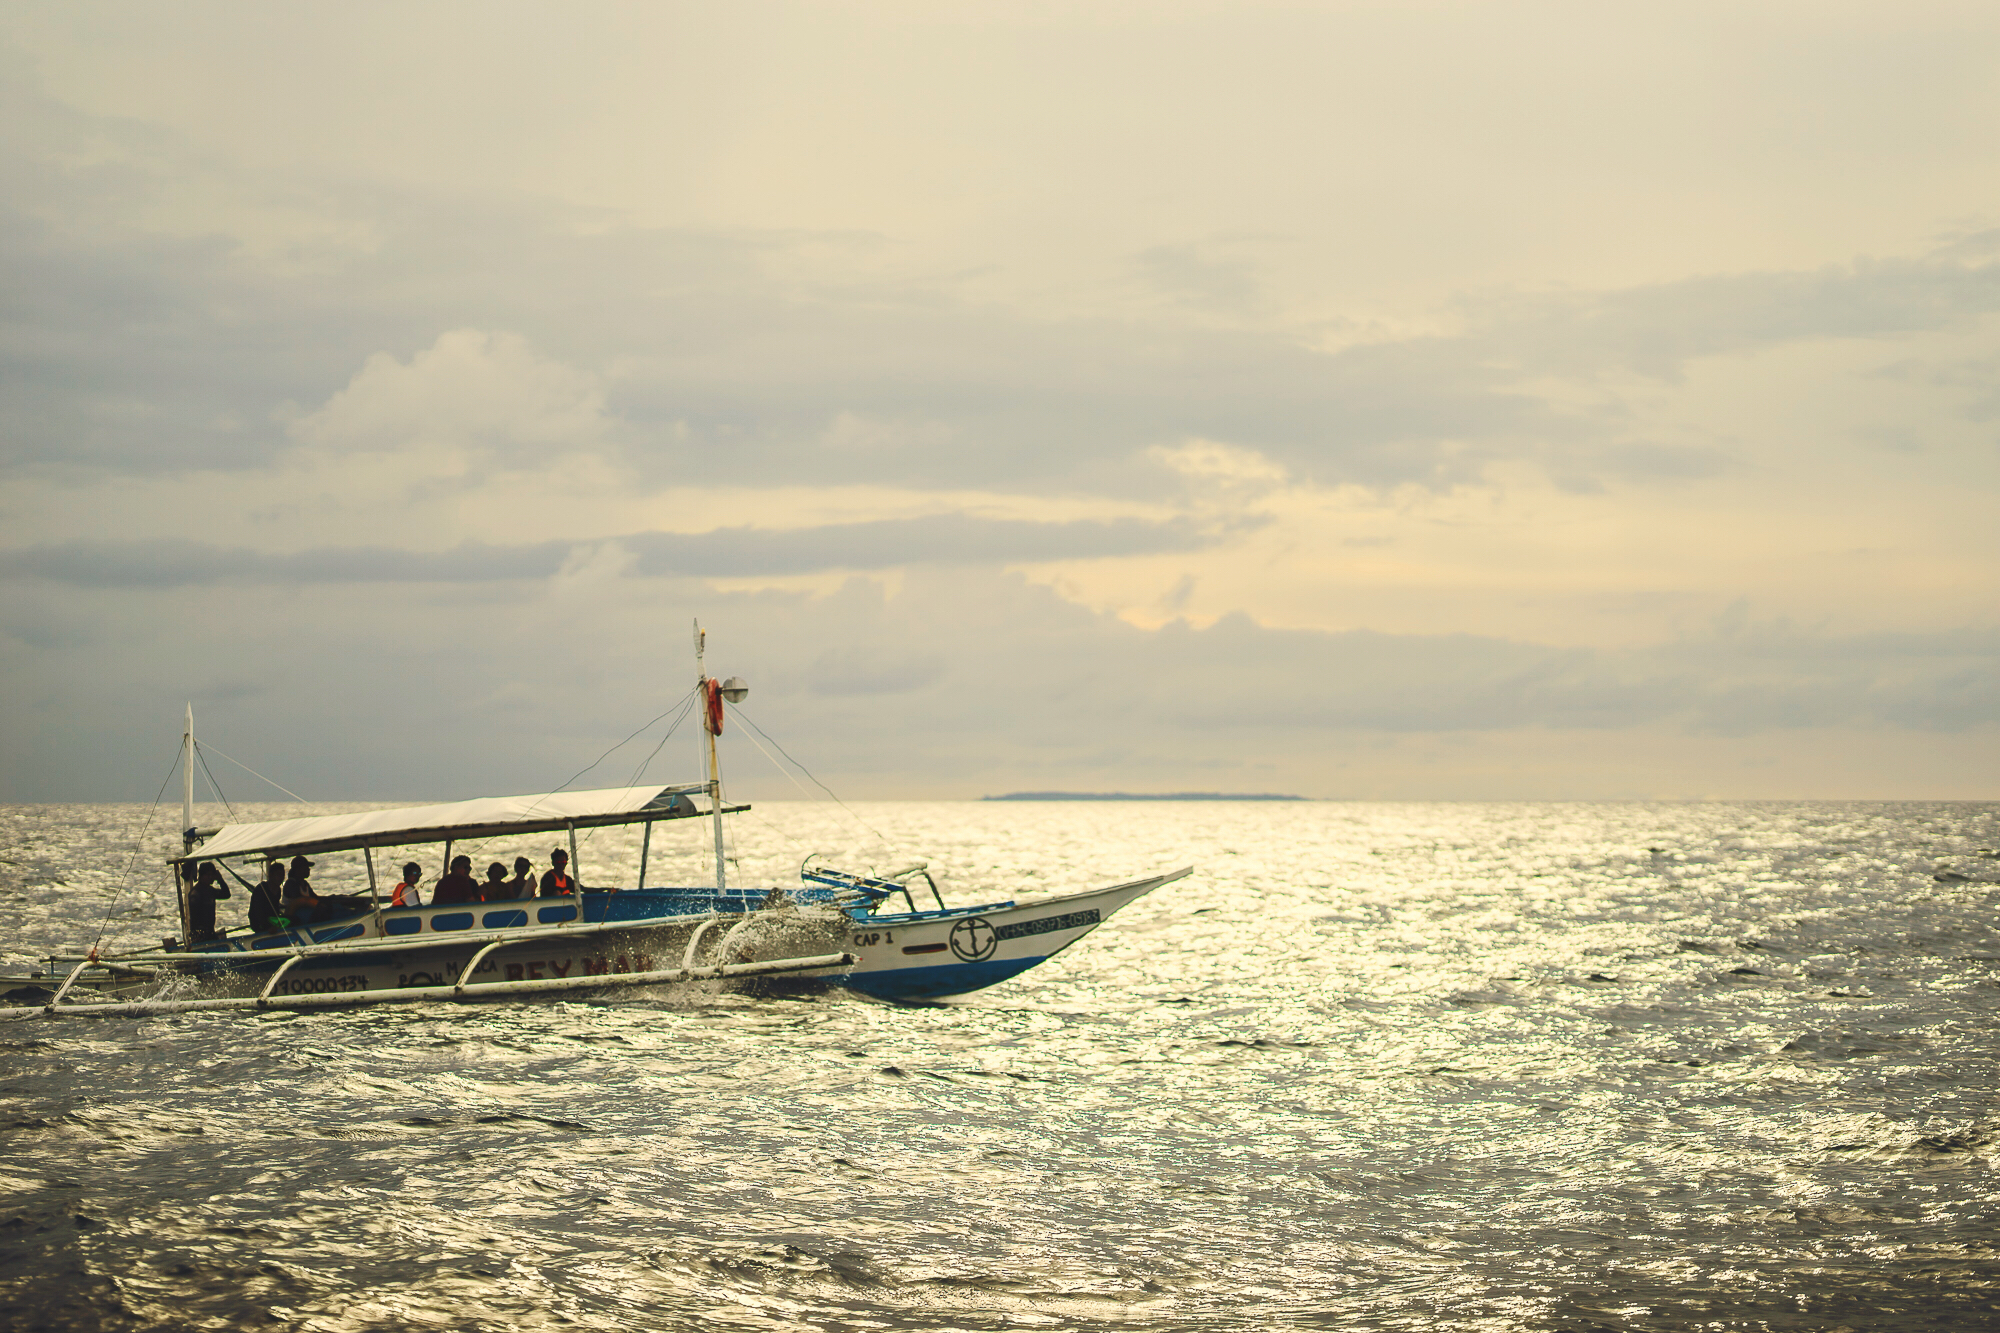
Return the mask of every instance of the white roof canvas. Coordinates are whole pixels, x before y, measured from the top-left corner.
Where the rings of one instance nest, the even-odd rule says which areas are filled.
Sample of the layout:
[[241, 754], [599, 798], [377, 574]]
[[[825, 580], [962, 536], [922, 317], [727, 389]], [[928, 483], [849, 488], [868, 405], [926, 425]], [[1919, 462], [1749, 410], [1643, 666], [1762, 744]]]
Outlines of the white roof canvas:
[[649, 810], [659, 810], [665, 818], [694, 813], [680, 797], [705, 790], [701, 784], [665, 787], [649, 786], [483, 798], [445, 804], [224, 826], [211, 838], [183, 859], [206, 859], [260, 853], [277, 857], [368, 846], [393, 846], [450, 839], [522, 833], [617, 822]]

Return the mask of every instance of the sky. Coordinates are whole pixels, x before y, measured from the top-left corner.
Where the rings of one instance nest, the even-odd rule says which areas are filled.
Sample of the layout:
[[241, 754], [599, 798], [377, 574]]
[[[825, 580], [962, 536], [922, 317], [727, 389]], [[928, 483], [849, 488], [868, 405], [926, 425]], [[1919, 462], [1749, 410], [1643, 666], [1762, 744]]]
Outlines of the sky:
[[[148, 4], [19, 0], [0, 19], [0, 800], [148, 800], [173, 763], [187, 702], [208, 745], [313, 800], [427, 800], [550, 789], [637, 731], [578, 785], [699, 776], [687, 724], [646, 764], [695, 676], [691, 624], [709, 629], [709, 668], [750, 682], [745, 716], [846, 799], [966, 798], [1015, 790], [1288, 792], [1323, 799], [2000, 799], [2000, 8], [1974, 3], [1151, 3]], [[760, 800], [810, 796], [737, 725], [723, 739], [732, 794]], [[232, 799], [275, 793], [224, 764]]]

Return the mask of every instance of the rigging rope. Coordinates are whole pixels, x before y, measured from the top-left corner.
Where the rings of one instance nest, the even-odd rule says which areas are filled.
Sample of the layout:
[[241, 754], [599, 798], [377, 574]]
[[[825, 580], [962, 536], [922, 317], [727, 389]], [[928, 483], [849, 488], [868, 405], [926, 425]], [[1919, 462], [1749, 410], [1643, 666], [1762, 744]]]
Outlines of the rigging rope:
[[158, 791], [124, 874], [102, 918], [90, 951], [93, 958], [107, 928], [110, 917], [130, 880], [132, 872], [145, 848], [145, 840], [167, 786], [180, 769], [182, 754], [188, 747], [184, 745], [178, 747], [176, 759], [162, 783]]
[[199, 748], [212, 750], [223, 758], [296, 800], [303, 803], [307, 800], [279, 784], [216, 748], [205, 744], [199, 744]]
[[[628, 787], [638, 785], [644, 773], [654, 759], [686, 718], [696, 700], [697, 691], [692, 690], [683, 700], [678, 714], [671, 723], [660, 741], [633, 773], [626, 784]], [[598, 829], [593, 828], [586, 831], [580, 844], [587, 846]], [[653, 725], [649, 722], [647, 726]]]
[[678, 701], [660, 714], [608, 749], [589, 765], [575, 774], [547, 795], [552, 795], [562, 792], [583, 776], [595, 768], [618, 749], [629, 743], [659, 721], [685, 705], [687, 699], [692, 697], [695, 691], [690, 689], [689, 695]]
[[818, 786], [858, 824], [872, 834], [886, 846], [894, 847], [889, 839], [862, 819], [828, 787], [822, 782], [755, 723], [739, 703], [731, 706], [733, 710], [757, 736], [761, 736]]
[[236, 818], [233, 807], [222, 792], [219, 785], [202, 754], [202, 744], [197, 741], [195, 745], [196, 757], [215, 794], [224, 805], [232, 821]]
[[685, 719], [695, 702], [695, 691], [691, 690], [689, 694], [683, 702], [680, 713], [670, 725], [660, 742], [641, 764], [626, 785], [636, 786], [650, 764]]

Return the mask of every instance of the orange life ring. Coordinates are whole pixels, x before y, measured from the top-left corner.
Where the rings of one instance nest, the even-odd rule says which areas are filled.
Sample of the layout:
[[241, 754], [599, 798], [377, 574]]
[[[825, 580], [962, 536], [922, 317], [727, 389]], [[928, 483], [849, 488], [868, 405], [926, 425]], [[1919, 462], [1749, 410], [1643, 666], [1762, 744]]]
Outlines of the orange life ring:
[[724, 721], [724, 711], [720, 683], [710, 678], [706, 683], [706, 723], [709, 734], [718, 736], [723, 733]]

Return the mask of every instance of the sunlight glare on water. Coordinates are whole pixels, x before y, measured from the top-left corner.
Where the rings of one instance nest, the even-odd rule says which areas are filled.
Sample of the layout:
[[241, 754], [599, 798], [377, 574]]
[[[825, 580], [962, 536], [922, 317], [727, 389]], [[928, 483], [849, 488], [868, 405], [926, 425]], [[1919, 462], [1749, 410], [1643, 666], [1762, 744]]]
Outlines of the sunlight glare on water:
[[[889, 1006], [842, 993], [762, 999], [704, 987], [555, 1002], [6, 1024], [0, 1323], [19, 1328], [906, 1328], [1779, 1329], [2000, 1326], [1993, 1176], [1995, 1014], [2000, 824], [1992, 805], [1767, 804], [913, 803], [856, 805], [887, 846], [829, 806], [766, 804], [733, 824], [734, 883], [790, 884], [808, 851], [858, 870], [927, 858], [954, 905], [1072, 891], [1192, 864], [1196, 875], [1136, 902], [1071, 950], [1011, 983], [937, 1006]], [[0, 808], [7, 966], [89, 942], [132, 853], [143, 807]], [[111, 916], [108, 941], [137, 947], [175, 931], [155, 846]], [[600, 830], [582, 850], [585, 882], [632, 882], [639, 837]], [[656, 840], [650, 883], [704, 881], [705, 833]], [[329, 857], [315, 878], [338, 888], [359, 869]]]

